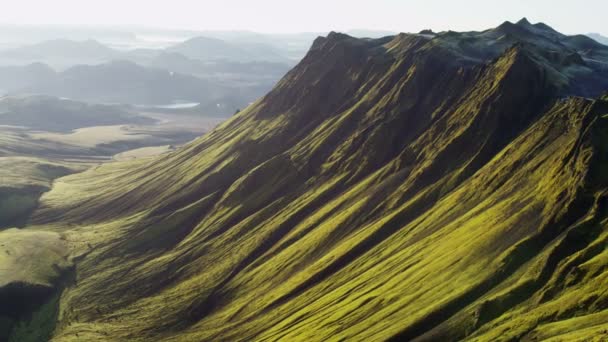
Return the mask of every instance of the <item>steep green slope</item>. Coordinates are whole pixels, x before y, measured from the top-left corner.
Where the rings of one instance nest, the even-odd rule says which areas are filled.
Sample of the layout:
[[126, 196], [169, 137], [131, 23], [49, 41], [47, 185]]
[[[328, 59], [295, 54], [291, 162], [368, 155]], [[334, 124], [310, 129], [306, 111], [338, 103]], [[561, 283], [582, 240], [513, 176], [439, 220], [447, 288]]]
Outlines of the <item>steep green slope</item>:
[[30, 230], [9, 229], [0, 232], [0, 303], [0, 340], [20, 342], [25, 341], [43, 341], [49, 339], [55, 327], [58, 311], [58, 300], [60, 292], [57, 292], [56, 287], [60, 287], [72, 265], [67, 259], [69, 251], [65, 238], [59, 233]]
[[[199, 140], [160, 159], [111, 164], [57, 181], [30, 222], [35, 228], [62, 231], [77, 256], [75, 282], [62, 293], [55, 337], [57, 341], [105, 340], [226, 341], [275, 340], [498, 340], [548, 338], [585, 338], [602, 333], [608, 323], [606, 192], [606, 169], [608, 146], [608, 99], [559, 98], [583, 81], [539, 54], [545, 48], [528, 39], [504, 47], [499, 54], [478, 60], [445, 43], [447, 38], [405, 34], [377, 40], [361, 40], [335, 33], [316, 40], [307, 56], [266, 96]], [[585, 93], [597, 93], [596, 82]]]

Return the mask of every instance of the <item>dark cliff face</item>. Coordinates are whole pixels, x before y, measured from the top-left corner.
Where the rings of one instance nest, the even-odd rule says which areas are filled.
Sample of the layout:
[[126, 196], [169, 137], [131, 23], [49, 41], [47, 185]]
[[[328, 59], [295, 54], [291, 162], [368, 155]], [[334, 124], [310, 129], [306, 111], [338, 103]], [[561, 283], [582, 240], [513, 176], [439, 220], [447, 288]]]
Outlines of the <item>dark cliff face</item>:
[[[602, 282], [606, 274], [604, 245], [606, 240], [605, 179], [607, 101], [580, 98], [573, 95], [599, 95], [607, 79], [578, 46], [590, 47], [544, 26], [523, 21], [482, 32], [406, 35], [364, 41], [337, 33], [316, 40], [304, 60], [286, 75], [271, 92], [221, 126], [177, 152], [149, 162], [105, 166], [64, 180], [60, 187], [45, 196], [32, 222], [36, 224], [75, 224], [72, 234], [85, 236], [93, 251], [77, 265], [78, 287], [67, 289], [62, 301], [64, 320], [55, 333], [61, 341], [76, 333], [92, 338], [101, 335], [92, 328], [102, 324], [106, 335], [116, 339], [217, 340], [319, 340], [340, 339], [369, 340], [402, 339], [441, 340], [551, 337], [592, 331], [608, 302]], [[581, 325], [568, 325], [570, 319], [578, 319]]]

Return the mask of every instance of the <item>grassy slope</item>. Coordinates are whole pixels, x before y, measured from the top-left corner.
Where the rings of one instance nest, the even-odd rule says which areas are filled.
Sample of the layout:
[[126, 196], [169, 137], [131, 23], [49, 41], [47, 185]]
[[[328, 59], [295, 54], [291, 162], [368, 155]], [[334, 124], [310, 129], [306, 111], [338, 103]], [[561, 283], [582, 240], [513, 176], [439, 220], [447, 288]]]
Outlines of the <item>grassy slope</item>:
[[453, 63], [454, 57], [448, 50], [415, 36], [398, 36], [392, 41], [357, 41], [334, 33], [316, 42], [308, 56], [269, 95], [194, 143], [163, 158], [112, 164], [59, 180], [51, 192], [44, 195], [33, 222], [46, 229], [65, 230], [65, 225], [73, 225], [67, 234], [82, 242], [74, 246], [74, 253], [91, 252], [77, 265], [77, 284], [63, 292], [56, 341], [97, 340], [308, 340], [459, 339], [496, 340], [593, 336], [607, 323], [606, 262], [605, 162], [608, 103], [578, 99], [554, 102], [551, 74], [520, 47], [511, 49], [486, 66]]
[[68, 246], [70, 242], [61, 234], [50, 232], [27, 230], [9, 229], [0, 232], [0, 300], [2, 304], [0, 311], [0, 339], [12, 341], [38, 341], [47, 340], [52, 333], [57, 319], [59, 293], [53, 294], [65, 272], [71, 268], [72, 262], [68, 260], [69, 250]]
[[0, 287], [6, 286], [7, 284], [20, 282], [34, 285], [50, 287], [59, 275], [61, 269], [64, 269], [70, 265], [67, 259], [68, 254], [67, 241], [58, 233], [27, 230], [10, 229], [0, 232], [1, 241], [0, 246]]
[[119, 161], [124, 161], [131, 160], [139, 158], [147, 158], [157, 156], [172, 151], [173, 149], [171, 145], [162, 145], [164, 146], [159, 146], [145, 147], [127, 151], [115, 155], [112, 159]]
[[0, 127], [0, 156], [13, 156], [17, 155], [28, 156], [47, 156], [70, 155], [83, 155], [88, 153], [86, 149], [82, 147], [67, 145], [57, 142], [41, 141], [37, 141], [30, 138], [26, 130], [22, 129], [9, 128], [5, 127]]
[[33, 342], [48, 341], [52, 339], [57, 319], [59, 300], [59, 294], [55, 294], [42, 305], [32, 313], [30, 319], [17, 322], [15, 327], [7, 338], [9, 342]]
[[83, 170], [83, 167], [78, 165], [51, 161], [38, 158], [22, 157], [0, 157], [0, 228], [15, 225], [23, 224], [29, 213], [33, 211], [38, 204], [38, 200], [42, 193], [50, 190], [52, 181], [57, 178], [74, 172]]

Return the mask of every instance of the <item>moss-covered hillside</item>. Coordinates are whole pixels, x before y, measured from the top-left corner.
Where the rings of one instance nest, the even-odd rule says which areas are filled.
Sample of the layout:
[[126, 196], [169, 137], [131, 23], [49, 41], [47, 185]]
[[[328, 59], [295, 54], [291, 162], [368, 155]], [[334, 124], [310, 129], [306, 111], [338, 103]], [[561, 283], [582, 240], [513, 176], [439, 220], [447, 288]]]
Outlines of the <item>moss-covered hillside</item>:
[[28, 216], [37, 206], [39, 197], [51, 188], [53, 180], [59, 177], [85, 169], [81, 165], [50, 161], [38, 158], [24, 157], [4, 157], [0, 156], [0, 229], [19, 225], [23, 225]]
[[601, 60], [604, 49], [595, 45], [579, 51], [580, 42], [563, 35], [552, 37], [548, 27], [521, 22], [474, 34], [402, 35], [376, 40], [361, 40], [337, 33], [316, 40], [307, 56], [270, 93], [210, 133], [177, 151], [153, 160], [110, 164], [56, 181], [51, 192], [45, 194], [30, 223], [33, 228], [61, 231], [76, 258], [74, 282], [61, 295], [54, 341], [289, 341], [474, 340], [478, 341], [605, 338], [608, 327], [608, 101], [574, 96], [598, 97], [606, 82], [600, 66], [587, 61], [592, 54]]

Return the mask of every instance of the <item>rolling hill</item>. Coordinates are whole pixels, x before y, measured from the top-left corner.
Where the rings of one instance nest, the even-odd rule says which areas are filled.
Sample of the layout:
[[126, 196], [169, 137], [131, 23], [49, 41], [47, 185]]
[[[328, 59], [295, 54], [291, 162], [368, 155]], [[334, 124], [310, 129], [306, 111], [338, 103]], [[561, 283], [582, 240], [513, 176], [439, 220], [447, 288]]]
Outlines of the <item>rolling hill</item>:
[[68, 164], [48, 161], [37, 158], [15, 157], [0, 157], [0, 229], [23, 224], [22, 218], [27, 216], [37, 205], [38, 199], [41, 194], [51, 189], [52, 180], [71, 173], [84, 170], [82, 166]]
[[32, 93], [38, 93], [95, 102], [125, 103], [136, 104], [165, 104], [178, 100], [189, 101], [204, 100], [209, 101], [223, 91], [208, 82], [192, 76], [173, 73], [167, 70], [147, 68], [128, 61], [114, 61], [108, 63], [96, 65], [83, 65], [75, 66], [59, 74], [57, 78], [50, 82], [34, 84], [23, 90]]
[[42, 84], [52, 82], [57, 76], [57, 72], [46, 64], [40, 63], [34, 63], [22, 66], [0, 66], [0, 92], [6, 93], [26, 88], [34, 84]]
[[67, 132], [84, 127], [130, 124], [152, 124], [154, 120], [133, 114], [118, 106], [91, 104], [48, 96], [28, 96], [24, 97], [0, 97], [0, 124], [3, 125], [27, 127], [36, 130], [62, 132]]
[[566, 36], [545, 25], [523, 20], [481, 32], [444, 32], [436, 34], [404, 34], [378, 39], [357, 39], [337, 32], [317, 38], [305, 58], [281, 80], [271, 92], [211, 132], [175, 152], [153, 160], [110, 164], [57, 180], [27, 224], [33, 232], [48, 231], [63, 235], [73, 267], [49, 280], [58, 290], [45, 305], [26, 316], [7, 317], [4, 324], [31, 329], [13, 329], [13, 339], [22, 338], [40, 321], [53, 321], [53, 341], [151, 341], [347, 341], [416, 340], [421, 341], [578, 340], [605, 335], [608, 322], [608, 177], [608, 94], [607, 48], [583, 36]]

